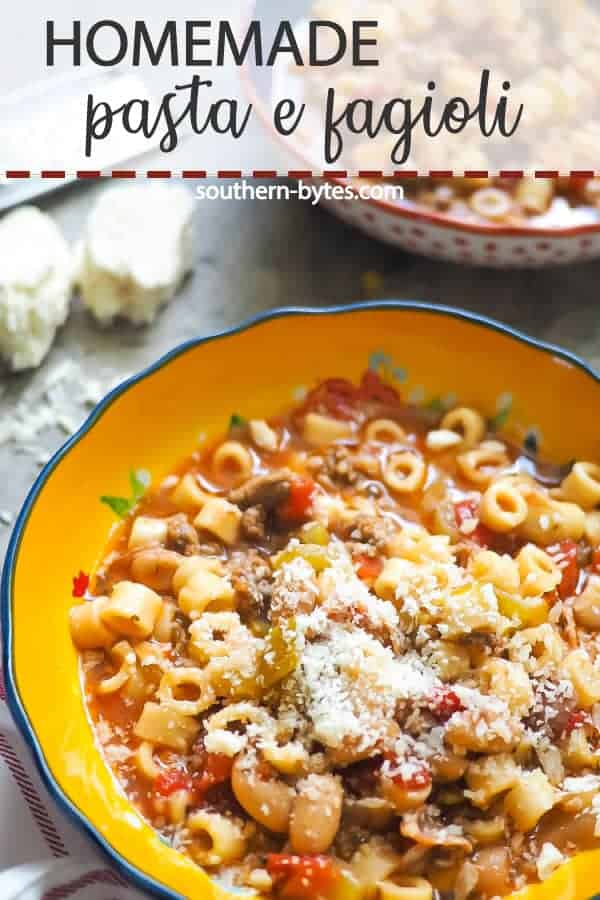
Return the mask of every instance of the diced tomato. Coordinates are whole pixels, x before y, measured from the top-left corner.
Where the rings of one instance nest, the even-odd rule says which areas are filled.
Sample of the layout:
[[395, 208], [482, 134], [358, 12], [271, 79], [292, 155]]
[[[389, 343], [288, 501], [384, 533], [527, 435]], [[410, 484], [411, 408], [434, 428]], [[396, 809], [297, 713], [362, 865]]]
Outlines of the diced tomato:
[[330, 896], [333, 888], [340, 877], [340, 872], [333, 859], [323, 856], [302, 856], [291, 854], [268, 854], [267, 859], [267, 869], [269, 873], [277, 883], [279, 888], [279, 896], [291, 900], [318, 900]]
[[550, 546], [546, 548], [546, 552], [550, 555], [562, 573], [562, 579], [557, 588], [560, 598], [564, 599], [571, 596], [575, 593], [579, 579], [579, 567], [577, 557], [577, 546], [575, 542], [571, 540], [564, 540], [559, 543]]
[[[470, 498], [458, 502], [454, 504], [455, 521], [459, 531], [463, 534], [461, 527], [466, 523], [470, 523], [473, 519], [478, 520], [479, 516], [479, 505], [477, 500]], [[484, 548], [488, 547], [493, 543], [494, 537], [493, 533], [484, 525], [478, 521], [476, 527], [471, 531], [464, 533], [464, 537]]]
[[280, 506], [278, 511], [280, 518], [286, 521], [299, 522], [309, 517], [315, 488], [315, 484], [313, 480], [309, 478], [301, 478], [292, 482], [288, 499]]
[[[407, 764], [390, 753], [386, 753], [385, 758], [388, 764], [385, 774], [396, 784], [409, 791], [417, 791], [427, 787], [431, 784], [432, 780], [431, 770], [425, 762], [414, 763], [407, 767]], [[406, 774], [406, 766], [408, 769], [408, 774]]]
[[570, 735], [575, 730], [583, 727], [590, 722], [589, 714], [582, 710], [576, 710], [570, 714], [565, 727], [565, 731], [566, 735]]
[[360, 579], [367, 581], [374, 581], [379, 575], [383, 568], [383, 561], [377, 557], [371, 557], [365, 554], [361, 554], [354, 560], [357, 565], [356, 571]]
[[327, 379], [315, 387], [308, 395], [302, 407], [302, 412], [315, 411], [343, 419], [350, 419], [357, 418], [360, 414], [360, 405], [366, 402], [375, 403], [387, 406], [398, 406], [401, 402], [400, 396], [396, 389], [390, 385], [384, 383], [378, 373], [368, 369], [363, 375], [359, 386], [355, 386], [348, 379], [336, 378]]
[[193, 779], [193, 785], [194, 789], [201, 799], [210, 788], [229, 780], [233, 762], [231, 758], [223, 754], [209, 753], [206, 756], [204, 770], [201, 775], [197, 776]]
[[359, 389], [349, 381], [341, 378], [331, 378], [322, 382], [309, 393], [303, 406], [304, 410], [308, 411], [312, 410], [331, 415], [337, 418], [349, 419], [353, 418], [359, 398]]
[[190, 789], [192, 783], [188, 774], [180, 770], [174, 769], [162, 771], [154, 781], [154, 792], [162, 796], [166, 797], [180, 790]]
[[595, 574], [600, 574], [600, 546], [593, 551], [591, 566], [592, 570]]
[[398, 405], [401, 401], [400, 395], [396, 389], [390, 385], [384, 383], [377, 372], [369, 369], [363, 375], [361, 380], [360, 389], [361, 399], [365, 401], [374, 401], [391, 406]]
[[431, 701], [430, 709], [434, 716], [441, 721], [447, 721], [454, 713], [464, 710], [465, 708], [456, 692], [449, 688], [441, 688], [434, 691]]

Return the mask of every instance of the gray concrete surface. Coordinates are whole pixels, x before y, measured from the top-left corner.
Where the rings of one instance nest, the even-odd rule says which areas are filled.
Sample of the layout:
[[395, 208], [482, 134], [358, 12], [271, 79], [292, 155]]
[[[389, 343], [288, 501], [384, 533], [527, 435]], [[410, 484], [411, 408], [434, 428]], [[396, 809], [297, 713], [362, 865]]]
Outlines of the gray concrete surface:
[[[9, 416], [25, 390], [66, 355], [76, 357], [90, 376], [107, 369], [118, 375], [134, 372], [182, 340], [228, 327], [257, 312], [282, 305], [320, 306], [335, 303], [352, 303], [364, 298], [363, 274], [370, 270], [381, 275], [381, 297], [431, 300], [484, 313], [541, 338], [564, 345], [600, 368], [600, 320], [598, 297], [600, 262], [537, 272], [506, 272], [460, 267], [411, 256], [375, 242], [335, 220], [330, 214], [300, 201], [200, 201], [196, 213], [195, 270], [174, 302], [160, 315], [155, 325], [141, 330], [121, 325], [101, 331], [75, 301], [72, 313], [41, 372], [32, 375], [1, 376], [0, 417]], [[0, 447], [0, 509], [16, 513], [38, 470], [34, 458]], [[97, 184], [72, 187], [45, 198], [40, 205], [56, 217], [70, 239], [76, 241], [96, 191], [103, 187]], [[49, 451], [59, 446], [65, 435], [56, 431], [42, 440]], [[0, 555], [4, 554], [10, 527], [0, 525]]]

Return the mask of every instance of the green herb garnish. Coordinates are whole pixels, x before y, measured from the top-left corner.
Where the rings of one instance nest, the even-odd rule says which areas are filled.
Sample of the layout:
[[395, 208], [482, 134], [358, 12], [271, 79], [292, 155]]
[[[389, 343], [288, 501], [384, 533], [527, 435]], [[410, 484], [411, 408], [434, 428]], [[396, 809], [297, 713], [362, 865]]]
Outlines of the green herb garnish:
[[247, 424], [247, 420], [238, 414], [235, 413], [231, 415], [229, 425], [229, 430], [232, 430], [236, 428], [244, 428]]
[[129, 479], [131, 490], [131, 496], [125, 497], [106, 495], [100, 497], [100, 501], [106, 505], [120, 518], [124, 518], [132, 511], [146, 491], [150, 481], [149, 474], [143, 470], [131, 470], [129, 474]]

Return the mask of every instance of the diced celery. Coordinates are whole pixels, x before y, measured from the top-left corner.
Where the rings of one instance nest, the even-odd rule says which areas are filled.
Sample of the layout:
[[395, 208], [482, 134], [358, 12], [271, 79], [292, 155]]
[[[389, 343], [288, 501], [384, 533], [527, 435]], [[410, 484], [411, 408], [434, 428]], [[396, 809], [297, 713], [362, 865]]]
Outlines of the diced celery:
[[522, 627], [534, 627], [544, 623], [548, 620], [549, 608], [548, 604], [544, 596], [530, 597], [525, 597], [515, 594], [510, 594], [500, 590], [496, 590], [500, 612], [507, 618], [518, 620]]
[[299, 537], [303, 544], [311, 544], [321, 546], [327, 546], [330, 541], [330, 535], [325, 526], [319, 523], [309, 523], [301, 529]]
[[298, 663], [298, 654], [296, 646], [296, 626], [295, 621], [292, 617], [282, 626], [277, 625], [272, 627], [265, 638], [265, 648], [260, 667], [259, 682], [266, 691], [283, 680], [295, 670]]
[[292, 561], [297, 558], [301, 558], [311, 565], [316, 572], [321, 572], [326, 568], [330, 567], [331, 563], [325, 549], [321, 546], [314, 544], [299, 544], [299, 545], [288, 548], [275, 555], [271, 560], [274, 569], [277, 570], [283, 565]]

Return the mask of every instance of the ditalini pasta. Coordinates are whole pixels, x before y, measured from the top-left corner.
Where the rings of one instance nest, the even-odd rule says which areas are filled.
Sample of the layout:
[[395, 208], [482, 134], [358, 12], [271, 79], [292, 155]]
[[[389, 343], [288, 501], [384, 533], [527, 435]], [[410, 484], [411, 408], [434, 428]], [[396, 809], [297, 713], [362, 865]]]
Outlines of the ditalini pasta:
[[338, 378], [320, 383], [299, 406], [271, 421], [234, 419], [225, 438], [197, 452], [144, 498], [114, 534], [91, 583], [91, 594], [71, 610], [71, 634], [81, 654], [87, 704], [106, 759], [134, 805], [171, 845], [229, 884], [283, 900], [489, 900], [548, 876], [571, 855], [600, 844], [600, 466], [588, 460], [537, 478], [538, 467], [490, 428], [479, 411], [459, 406], [438, 418], [405, 405], [395, 390], [369, 371], [357, 386]]

